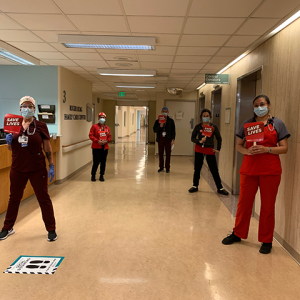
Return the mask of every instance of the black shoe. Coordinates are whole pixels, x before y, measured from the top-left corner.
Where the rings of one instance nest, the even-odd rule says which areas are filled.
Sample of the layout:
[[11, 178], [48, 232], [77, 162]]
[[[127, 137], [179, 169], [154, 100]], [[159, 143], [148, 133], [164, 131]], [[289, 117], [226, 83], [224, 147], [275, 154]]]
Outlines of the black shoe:
[[222, 243], [225, 245], [230, 245], [236, 242], [241, 242], [241, 238], [237, 237], [234, 233], [233, 231], [232, 234], [227, 236], [227, 237], [222, 240]]
[[193, 186], [193, 188], [192, 186], [189, 190], [189, 193], [193, 193], [198, 191], [198, 187]]
[[46, 239], [50, 242], [56, 241], [57, 239], [57, 235], [55, 231], [56, 230], [52, 231], [49, 231], [48, 234], [48, 239]]
[[2, 230], [0, 233], [0, 240], [4, 240], [5, 239], [9, 236], [15, 233], [14, 229], [13, 228], [9, 230]]
[[272, 247], [272, 243], [262, 243], [261, 247], [259, 251], [260, 253], [265, 254], [269, 254], [271, 251]]
[[158, 171], [159, 172], [161, 172], [165, 169], [160, 168]]
[[91, 177], [91, 181], [95, 182], [96, 180], [95, 175], [92, 175]]
[[226, 195], [226, 196], [230, 194], [223, 188], [217, 191], [219, 194]]
[[102, 176], [101, 174], [99, 179], [102, 183], [103, 182], [105, 181], [103, 175]]
[[166, 173], [170, 173], [170, 169], [168, 169], [167, 168]]

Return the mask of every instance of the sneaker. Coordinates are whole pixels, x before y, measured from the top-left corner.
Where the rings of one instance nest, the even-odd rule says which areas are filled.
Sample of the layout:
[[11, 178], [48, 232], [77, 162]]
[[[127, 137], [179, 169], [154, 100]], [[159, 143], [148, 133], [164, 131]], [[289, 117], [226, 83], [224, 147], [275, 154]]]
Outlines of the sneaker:
[[217, 191], [219, 194], [226, 195], [226, 196], [230, 194], [223, 188]]
[[260, 253], [265, 254], [269, 254], [271, 251], [272, 247], [272, 243], [262, 243], [261, 247], [259, 251]]
[[96, 180], [95, 175], [92, 175], [91, 177], [91, 181], [95, 182]]
[[241, 238], [240, 238], [233, 233], [235, 232], [232, 232], [232, 234], [227, 236], [227, 237], [222, 240], [222, 243], [225, 245], [230, 245], [236, 242], [241, 242]]
[[104, 176], [102, 175], [101, 174], [99, 180], [102, 182], [106, 181], [104, 180]]
[[55, 231], [56, 230], [52, 231], [49, 231], [48, 234], [48, 239], [46, 239], [50, 242], [56, 241], [57, 239], [57, 235]]
[[167, 168], [166, 173], [170, 173], [170, 169], [168, 169]]
[[4, 240], [9, 236], [15, 233], [14, 229], [13, 228], [9, 230], [2, 230], [0, 233], [0, 240]]
[[159, 172], [161, 172], [165, 169], [160, 168], [158, 171]]
[[198, 187], [193, 186], [193, 188], [192, 186], [189, 190], [189, 193], [193, 193], [198, 191]]

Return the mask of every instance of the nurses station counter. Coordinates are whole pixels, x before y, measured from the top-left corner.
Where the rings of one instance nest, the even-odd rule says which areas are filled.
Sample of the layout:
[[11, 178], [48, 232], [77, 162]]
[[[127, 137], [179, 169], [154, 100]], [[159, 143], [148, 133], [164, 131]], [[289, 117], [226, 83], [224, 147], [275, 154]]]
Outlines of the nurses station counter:
[[[12, 153], [7, 148], [7, 144], [3, 145], [0, 145], [0, 214], [7, 210], [10, 192], [10, 177], [11, 159]], [[54, 140], [51, 138], [50, 142], [52, 147], [54, 164], [56, 167], [56, 154], [60, 148], [60, 138], [58, 137]], [[34, 194], [33, 189], [29, 180], [25, 189], [22, 200], [23, 200]], [[51, 183], [51, 184], [56, 181], [56, 174]], [[47, 169], [49, 164], [45, 157], [46, 161]], [[48, 185], [50, 184], [48, 178]]]

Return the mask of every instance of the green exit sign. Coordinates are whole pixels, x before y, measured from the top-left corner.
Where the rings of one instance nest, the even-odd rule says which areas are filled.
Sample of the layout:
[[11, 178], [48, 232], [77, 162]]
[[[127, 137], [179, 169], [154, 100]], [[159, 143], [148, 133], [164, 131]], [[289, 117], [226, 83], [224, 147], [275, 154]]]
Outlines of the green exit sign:
[[125, 97], [125, 92], [119, 92], [119, 97]]

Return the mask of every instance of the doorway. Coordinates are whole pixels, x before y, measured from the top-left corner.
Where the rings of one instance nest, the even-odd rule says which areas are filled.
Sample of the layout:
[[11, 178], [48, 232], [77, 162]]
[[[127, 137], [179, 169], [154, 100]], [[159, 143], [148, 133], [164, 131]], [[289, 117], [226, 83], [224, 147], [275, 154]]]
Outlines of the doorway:
[[[262, 92], [262, 67], [259, 68], [238, 78], [237, 81], [237, 95], [236, 106], [235, 129], [237, 133], [247, 119], [251, 119], [253, 116], [253, 99]], [[242, 154], [235, 150], [234, 164], [233, 173], [233, 194], [238, 195], [240, 191], [240, 176], [239, 172], [242, 162], [243, 158]], [[235, 135], [235, 145], [238, 139]]]
[[202, 122], [201, 121], [200, 118], [202, 110], [205, 108], [205, 96], [204, 94], [200, 94], [199, 103], [199, 110], [198, 119], [198, 123]]

